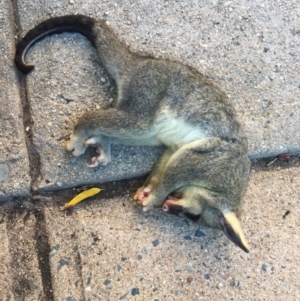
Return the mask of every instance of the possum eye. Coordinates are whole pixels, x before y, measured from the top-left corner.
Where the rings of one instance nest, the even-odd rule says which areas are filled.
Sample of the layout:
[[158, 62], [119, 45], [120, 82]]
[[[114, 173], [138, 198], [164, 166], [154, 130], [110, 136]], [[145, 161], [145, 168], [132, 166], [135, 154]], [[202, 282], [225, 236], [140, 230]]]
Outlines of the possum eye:
[[202, 214], [193, 214], [188, 212], [184, 212], [184, 216], [193, 221], [196, 222], [200, 219], [201, 215]]
[[177, 215], [177, 216], [183, 211], [182, 206], [175, 204], [170, 204], [166, 202], [165, 203], [163, 206], [163, 211], [170, 214]]

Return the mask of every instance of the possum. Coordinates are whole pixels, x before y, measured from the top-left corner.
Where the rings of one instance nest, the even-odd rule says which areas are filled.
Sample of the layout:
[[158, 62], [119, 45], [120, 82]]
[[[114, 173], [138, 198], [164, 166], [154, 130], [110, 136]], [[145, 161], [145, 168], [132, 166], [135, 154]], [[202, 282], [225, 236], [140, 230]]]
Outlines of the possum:
[[26, 63], [25, 56], [30, 47], [45, 36], [63, 32], [77, 32], [88, 38], [96, 49], [103, 65], [117, 85], [117, 98], [112, 108], [86, 112], [80, 117], [66, 146], [74, 156], [81, 156], [89, 146], [97, 147], [98, 155], [92, 159], [92, 166], [107, 165], [111, 160], [111, 144], [150, 146], [166, 145], [166, 149], [155, 165], [145, 183], [134, 195], [134, 201], [146, 211], [160, 206], [165, 212], [185, 217], [197, 223], [201, 223], [219, 229], [235, 244], [247, 253], [250, 249], [243, 232], [239, 218], [250, 167], [247, 140], [240, 124], [237, 119], [235, 110], [225, 94], [194, 68], [173, 61], [143, 56], [133, 53], [121, 43], [117, 36], [104, 21], [81, 15], [68, 15], [70, 16], [54, 17], [41, 23], [27, 33], [17, 46], [15, 60], [16, 65], [25, 75], [34, 69], [34, 65]]

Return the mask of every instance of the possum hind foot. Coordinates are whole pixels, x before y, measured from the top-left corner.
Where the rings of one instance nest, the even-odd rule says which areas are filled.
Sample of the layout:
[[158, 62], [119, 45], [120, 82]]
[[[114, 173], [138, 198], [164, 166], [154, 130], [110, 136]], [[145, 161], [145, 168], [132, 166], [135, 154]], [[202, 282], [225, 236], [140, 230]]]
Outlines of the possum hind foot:
[[102, 147], [98, 145], [89, 145], [96, 148], [96, 153], [99, 155], [92, 158], [92, 164], [88, 165], [89, 167], [94, 168], [100, 166], [98, 165], [106, 166], [110, 161], [110, 160], [106, 155]]
[[138, 189], [134, 196], [134, 200], [135, 200], [137, 204], [141, 204], [146, 200], [144, 199], [148, 198], [153, 189], [153, 186], [149, 184], [145, 188], [144, 186]]

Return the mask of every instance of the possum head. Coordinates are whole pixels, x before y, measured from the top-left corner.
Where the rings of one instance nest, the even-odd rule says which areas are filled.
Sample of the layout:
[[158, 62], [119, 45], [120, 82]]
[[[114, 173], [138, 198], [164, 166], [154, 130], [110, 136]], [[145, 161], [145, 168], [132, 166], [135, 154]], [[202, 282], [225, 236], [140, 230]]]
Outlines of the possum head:
[[239, 220], [235, 212], [228, 209], [219, 210], [219, 209], [210, 206], [204, 201], [198, 198], [185, 198], [187, 197], [180, 198], [180, 195], [173, 194], [169, 196], [163, 205], [163, 211], [167, 213], [187, 218], [195, 222], [199, 223], [204, 224], [210, 227], [221, 229], [228, 239], [230, 240], [244, 251], [248, 253], [249, 251], [249, 246], [246, 240]]

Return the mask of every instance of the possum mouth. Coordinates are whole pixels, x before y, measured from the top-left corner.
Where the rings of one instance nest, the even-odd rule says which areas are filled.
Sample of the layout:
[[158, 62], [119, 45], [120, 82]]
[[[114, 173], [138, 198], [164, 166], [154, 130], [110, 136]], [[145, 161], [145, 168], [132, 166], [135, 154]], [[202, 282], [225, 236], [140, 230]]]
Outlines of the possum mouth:
[[166, 213], [176, 215], [178, 216], [182, 211], [183, 213], [183, 206], [176, 204], [176, 201], [178, 201], [178, 198], [174, 197], [175, 196], [170, 195], [164, 203], [163, 206], [163, 211]]
[[98, 156], [93, 157], [91, 161], [92, 161], [90, 165], [88, 165], [89, 167], [94, 168], [99, 166], [99, 162], [101, 155], [102, 151], [102, 147], [98, 145], [90, 145], [91, 147], [96, 148], [96, 153]]
[[176, 215], [178, 216], [182, 211], [182, 206], [178, 205], [171, 205], [171, 206], [164, 204], [163, 207], [163, 211], [166, 213]]
[[168, 197], [164, 204], [163, 205], [163, 210], [165, 213], [172, 214], [178, 216], [185, 217], [195, 222], [199, 221], [201, 214], [195, 214], [188, 212], [188, 210], [181, 205], [175, 203], [179, 199], [173, 196], [168, 196]]

